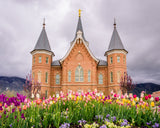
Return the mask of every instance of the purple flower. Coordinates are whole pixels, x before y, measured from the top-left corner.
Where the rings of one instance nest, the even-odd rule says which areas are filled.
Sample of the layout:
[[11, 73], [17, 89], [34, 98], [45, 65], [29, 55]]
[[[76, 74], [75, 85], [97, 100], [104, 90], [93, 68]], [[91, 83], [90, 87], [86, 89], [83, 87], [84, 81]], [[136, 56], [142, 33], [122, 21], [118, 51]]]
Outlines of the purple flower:
[[12, 113], [15, 112], [15, 108], [13, 108], [12, 111]]
[[86, 124], [88, 122], [82, 119], [77, 122], [81, 124]]
[[8, 115], [5, 117], [8, 118]]
[[2, 118], [1, 114], [0, 117], [1, 118]]
[[12, 128], [12, 124], [8, 125]]
[[3, 109], [1, 105], [0, 107], [0, 111], [4, 110]]
[[70, 124], [69, 123], [65, 123], [63, 124], [58, 128], [69, 128], [70, 126]]
[[151, 121], [146, 123], [147, 125], [151, 125]]
[[95, 118], [97, 119], [101, 119], [102, 120], [103, 119], [103, 115], [96, 115]]
[[159, 124], [157, 123], [156, 123], [151, 127], [155, 128], [159, 128]]
[[110, 114], [108, 114], [107, 113], [106, 118], [109, 118], [110, 116]]
[[115, 122], [116, 121], [116, 117], [114, 116], [110, 118], [113, 120], [111, 121]]
[[6, 111], [4, 111], [4, 114], [6, 114]]
[[15, 116], [15, 120], [17, 117], [18, 116]]
[[107, 128], [106, 125], [103, 125], [99, 128]]
[[104, 122], [106, 121], [109, 122], [111, 121], [109, 119], [105, 119]]
[[24, 113], [22, 113], [21, 116], [21, 118], [25, 120]]

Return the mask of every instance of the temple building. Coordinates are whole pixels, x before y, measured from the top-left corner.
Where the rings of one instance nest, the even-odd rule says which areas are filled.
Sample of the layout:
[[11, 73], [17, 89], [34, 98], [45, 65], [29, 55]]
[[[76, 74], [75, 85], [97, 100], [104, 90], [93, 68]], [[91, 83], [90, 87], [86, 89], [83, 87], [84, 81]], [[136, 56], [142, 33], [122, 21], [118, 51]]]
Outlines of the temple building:
[[[100, 92], [102, 92], [106, 95], [109, 95], [112, 89], [115, 92], [120, 93], [120, 84], [121, 76], [127, 71], [126, 60], [127, 51], [124, 47], [117, 31], [116, 25], [115, 21], [114, 24], [113, 33], [110, 41], [109, 46], [104, 53], [106, 60], [102, 60], [95, 57], [92, 53], [89, 47], [89, 43], [86, 39], [83, 30], [81, 18], [81, 13], [79, 12], [78, 22], [76, 31], [75, 36], [72, 41], [68, 50], [64, 57], [58, 60], [54, 60], [55, 53], [51, 49], [50, 45], [45, 28], [45, 22], [43, 25], [42, 31], [36, 44], [34, 48], [31, 52], [32, 56], [32, 75], [33, 79], [41, 84], [41, 95], [46, 97], [50, 95], [57, 94], [62, 90], [65, 94], [70, 90], [75, 91], [82, 92], [92, 91], [96, 89]], [[104, 45], [100, 47], [106, 47], [106, 43]]]

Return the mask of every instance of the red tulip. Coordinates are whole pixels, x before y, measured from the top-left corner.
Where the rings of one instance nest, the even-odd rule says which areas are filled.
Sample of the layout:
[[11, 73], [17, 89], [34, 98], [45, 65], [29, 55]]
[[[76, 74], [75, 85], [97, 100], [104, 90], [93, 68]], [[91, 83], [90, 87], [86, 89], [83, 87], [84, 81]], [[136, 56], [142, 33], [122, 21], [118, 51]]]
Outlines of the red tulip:
[[155, 101], [158, 102], [159, 101], [159, 97], [155, 97]]
[[148, 96], [145, 96], [145, 100], [148, 100]]
[[148, 97], [151, 98], [151, 94], [149, 94]]
[[138, 96], [134, 95], [132, 96], [135, 98]]

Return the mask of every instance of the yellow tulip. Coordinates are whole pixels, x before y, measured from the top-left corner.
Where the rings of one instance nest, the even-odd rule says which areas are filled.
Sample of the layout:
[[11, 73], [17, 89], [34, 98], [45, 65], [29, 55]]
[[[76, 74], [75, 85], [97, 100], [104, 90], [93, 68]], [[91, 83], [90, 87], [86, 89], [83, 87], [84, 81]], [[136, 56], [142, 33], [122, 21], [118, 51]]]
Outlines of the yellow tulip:
[[154, 107], [155, 106], [154, 102], [151, 102], [151, 106]]

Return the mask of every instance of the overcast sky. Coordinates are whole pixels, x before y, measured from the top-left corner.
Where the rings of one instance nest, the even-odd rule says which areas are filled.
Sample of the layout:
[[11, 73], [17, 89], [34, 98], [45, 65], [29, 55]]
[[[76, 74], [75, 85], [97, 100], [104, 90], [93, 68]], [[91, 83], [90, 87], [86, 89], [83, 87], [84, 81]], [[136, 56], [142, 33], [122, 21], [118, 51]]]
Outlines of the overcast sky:
[[25, 76], [31, 71], [31, 61], [32, 57], [30, 53], [33, 49], [37, 41], [41, 31], [44, 17], [46, 20], [46, 30], [52, 51], [56, 54], [53, 60], [61, 59], [66, 53], [70, 46], [70, 42], [74, 39], [78, 18], [78, 9], [82, 9], [82, 23], [85, 37], [89, 44], [90, 49], [97, 58], [105, 60], [104, 53], [107, 51], [113, 30], [113, 19], [116, 18], [118, 32], [125, 48], [129, 52], [127, 56], [127, 68], [129, 73], [135, 82], [139, 83], [148, 82], [152, 82], [160, 84], [160, 0], [87, 0], [0, 0], [0, 76], [16, 76], [25, 78]]

